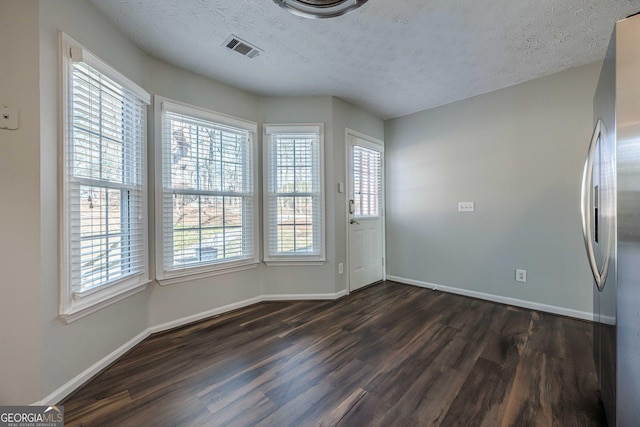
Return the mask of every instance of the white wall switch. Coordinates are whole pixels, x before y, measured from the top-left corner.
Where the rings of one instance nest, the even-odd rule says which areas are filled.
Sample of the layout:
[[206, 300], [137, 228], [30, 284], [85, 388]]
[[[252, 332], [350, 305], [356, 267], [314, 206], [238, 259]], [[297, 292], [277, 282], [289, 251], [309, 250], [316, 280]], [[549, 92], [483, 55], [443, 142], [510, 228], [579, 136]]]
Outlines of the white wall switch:
[[527, 273], [526, 270], [520, 269], [516, 269], [515, 272], [515, 280], [518, 282], [526, 283], [526, 277]]
[[344, 193], [344, 183], [342, 182], [338, 182], [338, 192], [340, 193]]
[[19, 126], [18, 109], [13, 107], [4, 106], [0, 106], [0, 129], [18, 130]]
[[338, 274], [343, 274], [344, 270], [344, 268], [343, 263], [339, 263], [338, 268]]
[[475, 210], [475, 203], [472, 201], [468, 201], [466, 202], [458, 202], [458, 212], [474, 212]]

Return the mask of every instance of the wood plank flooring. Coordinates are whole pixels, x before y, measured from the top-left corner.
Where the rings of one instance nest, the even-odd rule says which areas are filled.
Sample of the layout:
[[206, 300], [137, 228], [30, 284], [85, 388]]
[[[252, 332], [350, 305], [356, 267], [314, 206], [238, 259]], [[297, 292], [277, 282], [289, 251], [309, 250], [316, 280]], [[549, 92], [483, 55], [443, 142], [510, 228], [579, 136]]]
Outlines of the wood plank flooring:
[[175, 330], [151, 336], [62, 402], [67, 426], [489, 426], [606, 426], [596, 391], [596, 378], [592, 355], [591, 323], [385, 281], [332, 302], [265, 302]]

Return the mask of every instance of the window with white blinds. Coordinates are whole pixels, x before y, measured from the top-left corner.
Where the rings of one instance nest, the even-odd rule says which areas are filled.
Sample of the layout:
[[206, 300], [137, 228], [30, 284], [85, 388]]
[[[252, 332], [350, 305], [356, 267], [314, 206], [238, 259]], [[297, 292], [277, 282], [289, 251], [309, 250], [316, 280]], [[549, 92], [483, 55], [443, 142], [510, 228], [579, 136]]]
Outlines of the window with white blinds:
[[254, 185], [254, 124], [233, 119], [163, 100], [161, 124], [162, 154], [162, 204], [161, 208], [162, 226], [162, 262], [165, 270], [161, 278], [204, 267], [209, 269], [257, 261], [256, 238], [257, 227]]
[[63, 143], [63, 224], [62, 233], [65, 244], [64, 282], [69, 300], [63, 302], [63, 312], [70, 313], [74, 311], [72, 300], [96, 294], [102, 290], [117, 285], [129, 286], [146, 283], [148, 276], [147, 236], [146, 135], [146, 108], [150, 97], [146, 92], [69, 38], [65, 38], [64, 48], [65, 80], [65, 137]]
[[354, 145], [352, 155], [353, 163], [353, 191], [354, 209], [353, 214], [354, 218], [376, 218], [380, 216], [380, 211], [381, 201], [380, 197], [381, 191], [381, 164], [382, 160], [380, 152], [360, 146]]
[[265, 261], [325, 261], [324, 227], [323, 150], [323, 125], [265, 125], [264, 154], [265, 184]]

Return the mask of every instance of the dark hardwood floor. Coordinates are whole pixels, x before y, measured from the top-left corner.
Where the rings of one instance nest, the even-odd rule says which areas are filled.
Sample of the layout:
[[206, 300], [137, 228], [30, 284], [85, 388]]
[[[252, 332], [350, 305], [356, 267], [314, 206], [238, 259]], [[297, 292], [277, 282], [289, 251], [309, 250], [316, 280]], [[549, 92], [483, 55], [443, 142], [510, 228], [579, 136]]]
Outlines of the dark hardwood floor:
[[606, 425], [596, 392], [596, 379], [592, 353], [591, 323], [390, 282], [384, 282], [332, 302], [274, 302], [262, 303], [168, 332], [152, 335], [64, 401], [66, 426], [433, 426], [597, 426]]

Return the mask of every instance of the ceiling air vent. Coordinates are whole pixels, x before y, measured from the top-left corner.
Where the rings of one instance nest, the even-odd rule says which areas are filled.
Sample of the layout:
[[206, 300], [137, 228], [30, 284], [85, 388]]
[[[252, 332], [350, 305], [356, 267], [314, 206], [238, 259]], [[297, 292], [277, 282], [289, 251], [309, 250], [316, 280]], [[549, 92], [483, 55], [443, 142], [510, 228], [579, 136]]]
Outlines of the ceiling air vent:
[[264, 51], [257, 47], [245, 41], [234, 35], [232, 35], [225, 41], [224, 46], [241, 54], [250, 58], [254, 58]]

